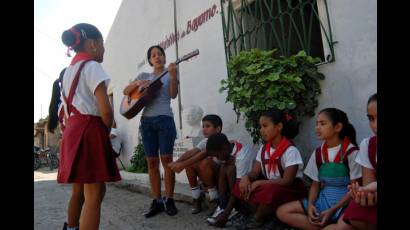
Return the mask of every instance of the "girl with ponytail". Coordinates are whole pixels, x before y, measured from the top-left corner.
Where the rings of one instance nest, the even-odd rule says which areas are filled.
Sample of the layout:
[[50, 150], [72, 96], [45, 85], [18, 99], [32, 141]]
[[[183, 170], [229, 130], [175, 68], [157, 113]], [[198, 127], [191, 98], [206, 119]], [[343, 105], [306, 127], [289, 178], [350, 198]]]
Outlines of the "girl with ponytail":
[[[256, 161], [251, 172], [241, 178], [234, 186], [233, 193], [238, 203], [246, 203], [256, 210], [255, 216], [249, 219], [242, 227], [246, 229], [260, 228], [275, 212], [279, 205], [306, 197], [307, 191], [305, 186], [301, 179], [303, 176], [303, 163], [301, 155], [298, 149], [293, 145], [292, 140], [298, 133], [299, 124], [295, 116], [276, 108], [273, 108], [263, 113], [259, 119], [261, 137], [265, 143], [260, 148], [257, 154]], [[238, 210], [241, 210], [239, 205]]]
[[60, 148], [60, 165], [57, 178], [58, 183], [73, 185], [72, 194], [69, 202], [67, 220], [63, 229], [72, 230], [79, 229], [79, 224], [83, 230], [98, 229], [100, 220], [101, 205], [106, 191], [105, 182], [117, 181], [121, 179], [116, 163], [109, 135], [113, 120], [113, 112], [107, 94], [107, 88], [110, 79], [100, 64], [103, 60], [105, 50], [101, 33], [95, 26], [84, 23], [80, 23], [63, 32], [62, 40], [69, 50], [73, 50], [77, 53], [72, 59], [70, 64], [66, 69], [61, 84], [61, 108], [65, 126]]
[[346, 113], [336, 108], [326, 108], [319, 112], [316, 123], [316, 135], [324, 142], [313, 153], [310, 158], [304, 172], [312, 181], [308, 197], [299, 201], [295, 201], [285, 204], [278, 208], [277, 213], [278, 218], [283, 222], [296, 228], [305, 229], [321, 229], [333, 222], [336, 222], [351, 198], [348, 192], [348, 185], [355, 182], [362, 177], [360, 166], [355, 161], [358, 151], [356, 140], [356, 133], [354, 127], [349, 121]]
[[47, 128], [49, 132], [54, 133], [55, 129], [58, 125], [59, 120], [62, 126], [62, 117], [59, 117], [59, 111], [61, 111], [61, 106], [60, 108], [61, 102], [60, 95], [61, 87], [61, 82], [66, 69], [65, 67], [60, 73], [59, 78], [54, 81], [52, 91], [52, 95], [49, 107], [49, 119], [47, 124]]
[[333, 226], [333, 229], [377, 229], [377, 94], [373, 94], [369, 99], [367, 105], [367, 117], [369, 121], [369, 125], [374, 135], [366, 138], [360, 143], [360, 151], [355, 161], [361, 166], [363, 178], [361, 186], [357, 183], [353, 184], [349, 186], [349, 192], [352, 198], [342, 217], [339, 220], [337, 224]]

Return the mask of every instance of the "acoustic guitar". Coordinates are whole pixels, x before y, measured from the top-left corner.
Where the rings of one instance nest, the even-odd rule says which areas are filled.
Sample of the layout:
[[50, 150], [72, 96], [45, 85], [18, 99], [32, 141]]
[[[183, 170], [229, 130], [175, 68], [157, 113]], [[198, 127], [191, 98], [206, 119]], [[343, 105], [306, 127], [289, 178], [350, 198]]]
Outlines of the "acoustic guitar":
[[[128, 119], [130, 119], [137, 115], [144, 107], [154, 99], [156, 94], [163, 84], [160, 80], [169, 70], [165, 70], [165, 71], [155, 78], [149, 83], [147, 87], [141, 89], [138, 87], [129, 94], [124, 96], [121, 103], [120, 110], [121, 114]], [[197, 49], [191, 52], [176, 60], [174, 64], [178, 64], [191, 58], [199, 54], [199, 50]]]

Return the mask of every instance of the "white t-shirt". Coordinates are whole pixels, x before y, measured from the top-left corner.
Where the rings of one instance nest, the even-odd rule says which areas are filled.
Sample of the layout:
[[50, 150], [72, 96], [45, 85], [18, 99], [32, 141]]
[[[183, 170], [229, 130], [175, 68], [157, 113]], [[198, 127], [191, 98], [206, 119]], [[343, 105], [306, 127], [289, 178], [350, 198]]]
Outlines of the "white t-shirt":
[[[350, 173], [350, 178], [351, 180], [356, 179], [362, 177], [362, 175], [360, 165], [355, 162], [356, 157], [358, 153], [358, 150], [354, 150], [348, 157], [348, 161]], [[305, 169], [304, 173], [313, 180], [319, 182], [319, 173], [316, 162], [316, 155], [314, 150], [311, 156]], [[330, 162], [333, 162], [336, 156], [340, 149], [340, 145], [338, 145], [338, 146], [330, 148], [328, 148], [328, 158]], [[348, 149], [355, 146], [351, 144], [350, 144]], [[322, 158], [322, 162], [324, 162], [323, 156], [321, 156]]]
[[[365, 138], [360, 144], [360, 150], [355, 161], [360, 165], [367, 168], [372, 169], [374, 169], [369, 159], [368, 149], [370, 137], [369, 138]], [[376, 153], [376, 163], [377, 161], [377, 151]]]
[[[74, 94], [72, 104], [81, 114], [88, 115], [100, 116], [100, 114], [94, 93], [97, 87], [104, 80], [107, 88], [110, 80], [109, 77], [103, 69], [100, 63], [94, 61], [90, 61], [85, 64], [82, 71], [80, 75], [78, 85]], [[77, 63], [68, 67], [67, 68], [63, 77], [63, 85], [61, 97], [61, 100], [65, 110], [65, 114], [67, 111], [67, 106], [63, 97], [63, 92], [68, 99], [71, 86], [79, 67], [83, 61], [78, 61]]]
[[237, 150], [237, 145], [235, 142], [235, 145], [232, 151], [232, 155], [235, 155], [236, 176], [236, 178], [241, 178], [249, 173], [252, 169], [255, 161], [256, 155], [256, 151], [255, 151], [248, 145], [242, 144], [242, 147], [238, 153]]
[[[284, 171], [287, 167], [294, 165], [298, 165], [298, 170], [296, 176], [296, 178], [302, 178], [303, 176], [303, 161], [300, 153], [298, 149], [294, 146], [289, 146], [281, 157], [281, 165]], [[270, 171], [269, 175], [265, 175], [267, 178], [272, 180], [281, 178], [281, 176], [278, 168], [277, 167], [276, 171]], [[257, 154], [256, 161], [258, 161], [261, 165], [261, 167], [263, 167], [262, 160], [261, 162], [261, 157], [263, 145], [262, 145], [259, 150]], [[265, 170], [261, 170], [267, 173], [268, 173], [268, 165], [266, 162], [265, 166]], [[275, 150], [272, 146], [269, 153], [272, 154]], [[266, 159], [270, 158], [266, 152], [265, 159]]]
[[206, 151], [206, 146], [208, 138], [205, 138], [201, 140], [196, 146], [196, 148], [200, 149], [202, 151]]

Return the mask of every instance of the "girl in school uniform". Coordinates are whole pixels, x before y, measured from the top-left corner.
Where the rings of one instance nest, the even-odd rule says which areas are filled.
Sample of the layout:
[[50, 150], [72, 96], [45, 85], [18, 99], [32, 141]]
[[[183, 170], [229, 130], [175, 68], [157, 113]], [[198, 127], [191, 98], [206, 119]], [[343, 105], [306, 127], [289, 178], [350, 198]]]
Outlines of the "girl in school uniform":
[[346, 113], [336, 108], [326, 108], [319, 113], [316, 123], [316, 133], [319, 138], [324, 141], [312, 154], [304, 172], [313, 181], [309, 191], [309, 195], [307, 199], [295, 201], [285, 204], [278, 208], [277, 213], [277, 217], [283, 222], [294, 227], [302, 229], [321, 229], [330, 223], [337, 221], [343, 209], [347, 204], [350, 199], [348, 192], [348, 186], [350, 182], [354, 182], [361, 178], [360, 166], [355, 161], [358, 152], [355, 129], [349, 122]]
[[342, 217], [341, 217], [336, 225], [329, 226], [329, 229], [377, 229], [377, 94], [373, 94], [369, 99], [367, 105], [367, 115], [371, 129], [375, 135], [364, 139], [360, 145], [360, 151], [355, 161], [361, 166], [362, 174], [362, 187], [357, 183], [349, 186], [350, 194], [352, 198]]
[[121, 179], [116, 163], [109, 136], [110, 130], [113, 120], [113, 114], [107, 94], [107, 86], [109, 82], [109, 78], [100, 64], [103, 60], [104, 51], [103, 39], [100, 32], [95, 26], [84, 23], [80, 23], [63, 32], [62, 40], [65, 45], [74, 50], [76, 54], [65, 71], [61, 84], [61, 93], [62, 109], [64, 117], [64, 128], [60, 150], [60, 165], [56, 182], [66, 184], [73, 184], [73, 190], [68, 209], [68, 224], [65, 224], [64, 229], [79, 229], [80, 224], [82, 230], [99, 229], [101, 205], [105, 194], [105, 182], [117, 181]]
[[[245, 223], [238, 227], [242, 229], [256, 228], [262, 226], [264, 222], [273, 214], [278, 206], [284, 203], [303, 198], [307, 195], [307, 191], [301, 179], [303, 175], [303, 162], [299, 150], [294, 146], [290, 140], [294, 138], [298, 133], [298, 123], [294, 117], [287, 113], [275, 108], [268, 111], [262, 114], [259, 119], [260, 127], [260, 132], [264, 143], [259, 150], [256, 157], [256, 161], [251, 172], [244, 176], [235, 183], [233, 194], [240, 203], [246, 202], [251, 208], [256, 210], [255, 216], [249, 218]], [[239, 211], [243, 212], [245, 211], [238, 206]]]

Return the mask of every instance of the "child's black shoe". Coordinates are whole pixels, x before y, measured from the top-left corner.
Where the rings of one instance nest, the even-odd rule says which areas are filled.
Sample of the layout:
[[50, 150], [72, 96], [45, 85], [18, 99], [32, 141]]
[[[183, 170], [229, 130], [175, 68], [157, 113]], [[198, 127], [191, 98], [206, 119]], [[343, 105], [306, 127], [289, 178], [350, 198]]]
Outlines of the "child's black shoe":
[[174, 200], [173, 198], [166, 198], [164, 204], [165, 202], [165, 207], [166, 213], [170, 216], [176, 215], [178, 211], [177, 211]]
[[152, 217], [161, 212], [164, 211], [165, 207], [164, 209], [164, 203], [162, 202], [158, 202], [155, 198], [152, 202], [151, 206], [148, 212], [143, 214], [147, 218], [148, 218]]

